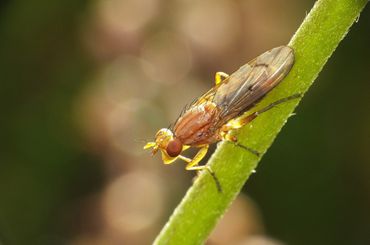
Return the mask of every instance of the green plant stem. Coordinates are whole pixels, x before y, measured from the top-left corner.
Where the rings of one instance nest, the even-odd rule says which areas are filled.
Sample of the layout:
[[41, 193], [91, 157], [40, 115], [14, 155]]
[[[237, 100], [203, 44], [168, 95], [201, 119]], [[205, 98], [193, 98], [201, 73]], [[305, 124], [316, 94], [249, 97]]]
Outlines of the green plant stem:
[[[204, 243], [209, 234], [240, 191], [246, 181], [256, 167], [260, 158], [243, 149], [228, 142], [221, 142], [209, 161], [210, 165], [216, 174], [223, 188], [223, 192], [219, 193], [212, 178], [206, 171], [202, 172], [175, 211], [153, 244], [172, 244], [191, 245]], [[295, 51], [296, 62], [290, 73], [279, 86], [266, 96], [257, 109], [279, 99], [298, 93], [305, 93], [308, 89], [338, 45], [347, 33], [350, 27], [356, 20], [368, 1], [364, 0], [319, 0], [315, 5], [292, 39], [289, 44]], [[299, 102], [298, 99], [281, 105], [262, 115], [238, 132], [238, 141], [242, 144], [263, 153], [267, 150]]]

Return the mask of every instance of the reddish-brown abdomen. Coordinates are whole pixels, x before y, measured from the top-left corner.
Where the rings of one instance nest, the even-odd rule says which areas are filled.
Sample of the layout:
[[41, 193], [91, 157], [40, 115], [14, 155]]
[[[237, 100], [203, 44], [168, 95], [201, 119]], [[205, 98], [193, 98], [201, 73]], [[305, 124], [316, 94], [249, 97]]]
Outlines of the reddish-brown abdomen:
[[178, 120], [174, 127], [174, 133], [175, 137], [179, 139], [184, 145], [197, 146], [195, 145], [209, 144], [214, 142], [216, 138], [214, 125], [219, 111], [217, 107], [214, 103], [206, 103], [201, 105], [196, 106], [185, 112], [183, 116]]

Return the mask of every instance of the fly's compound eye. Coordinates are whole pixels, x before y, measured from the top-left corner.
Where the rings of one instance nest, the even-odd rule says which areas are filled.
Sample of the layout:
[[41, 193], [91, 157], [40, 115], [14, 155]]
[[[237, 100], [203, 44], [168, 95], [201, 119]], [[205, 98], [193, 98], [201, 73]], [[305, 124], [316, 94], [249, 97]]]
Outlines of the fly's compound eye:
[[183, 147], [181, 142], [180, 141], [180, 140], [176, 138], [169, 141], [167, 146], [166, 149], [167, 154], [171, 157], [177, 157], [181, 152]]

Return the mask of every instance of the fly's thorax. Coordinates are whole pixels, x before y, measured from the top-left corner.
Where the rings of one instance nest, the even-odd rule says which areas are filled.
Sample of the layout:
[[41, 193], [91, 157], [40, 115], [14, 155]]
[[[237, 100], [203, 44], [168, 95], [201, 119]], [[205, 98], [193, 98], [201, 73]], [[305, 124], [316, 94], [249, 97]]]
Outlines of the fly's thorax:
[[219, 111], [217, 105], [211, 102], [206, 102], [201, 104], [193, 106], [190, 108], [179, 118], [174, 126], [174, 133], [175, 137], [181, 141], [185, 145], [189, 145], [194, 146], [202, 144], [213, 143], [214, 141], [216, 128], [214, 127], [217, 122]]

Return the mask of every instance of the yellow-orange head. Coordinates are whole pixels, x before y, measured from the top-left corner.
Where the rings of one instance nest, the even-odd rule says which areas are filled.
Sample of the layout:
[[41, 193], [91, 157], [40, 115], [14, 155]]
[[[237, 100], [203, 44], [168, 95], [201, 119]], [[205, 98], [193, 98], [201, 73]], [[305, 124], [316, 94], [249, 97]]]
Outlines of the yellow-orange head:
[[160, 150], [162, 154], [162, 158], [165, 164], [167, 164], [171, 163], [176, 160], [177, 157], [179, 156], [183, 149], [183, 145], [181, 141], [173, 136], [173, 134], [171, 130], [166, 128], [161, 128], [157, 133], [155, 137], [155, 141], [153, 142], [148, 142], [144, 147], [144, 149], [154, 148], [152, 150], [152, 155], [156, 154], [157, 151]]

